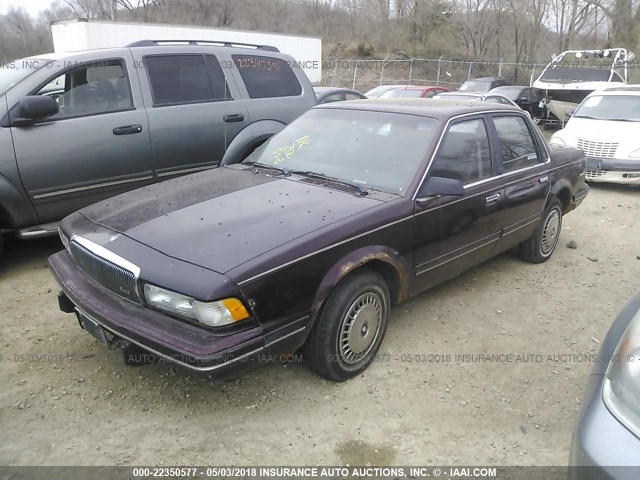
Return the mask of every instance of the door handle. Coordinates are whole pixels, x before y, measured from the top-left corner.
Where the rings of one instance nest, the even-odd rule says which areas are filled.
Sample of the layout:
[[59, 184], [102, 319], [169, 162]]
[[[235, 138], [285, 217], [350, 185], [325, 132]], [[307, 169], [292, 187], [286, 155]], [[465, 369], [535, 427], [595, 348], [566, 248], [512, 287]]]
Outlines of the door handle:
[[501, 194], [500, 193], [496, 193], [485, 198], [485, 203], [487, 204], [491, 204], [495, 203], [500, 200], [501, 196]]
[[243, 122], [244, 120], [244, 115], [242, 114], [232, 114], [228, 115], [225, 115], [223, 118], [224, 122], [228, 123], [237, 122]]
[[133, 125], [129, 125], [117, 127], [113, 129], [113, 134], [118, 136], [121, 135], [127, 135], [141, 133], [142, 131], [142, 126], [139, 124], [135, 124]]
[[544, 183], [548, 182], [549, 178], [548, 176], [542, 176], [544, 177], [540, 177], [538, 181], [542, 184], [543, 183]]

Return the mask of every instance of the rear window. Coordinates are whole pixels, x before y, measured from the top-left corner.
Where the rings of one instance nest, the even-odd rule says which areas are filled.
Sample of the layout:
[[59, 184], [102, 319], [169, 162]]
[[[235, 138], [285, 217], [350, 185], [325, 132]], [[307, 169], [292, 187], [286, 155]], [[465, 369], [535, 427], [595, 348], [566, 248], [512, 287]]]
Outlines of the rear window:
[[189, 55], [156, 55], [144, 57], [144, 61], [151, 85], [153, 100], [155, 106], [227, 100], [231, 99], [222, 70], [215, 56]]
[[288, 63], [281, 59], [271, 57], [251, 55], [232, 55], [234, 61], [248, 92], [250, 98], [266, 98], [275, 97], [296, 96], [302, 94], [302, 88], [295, 74]]

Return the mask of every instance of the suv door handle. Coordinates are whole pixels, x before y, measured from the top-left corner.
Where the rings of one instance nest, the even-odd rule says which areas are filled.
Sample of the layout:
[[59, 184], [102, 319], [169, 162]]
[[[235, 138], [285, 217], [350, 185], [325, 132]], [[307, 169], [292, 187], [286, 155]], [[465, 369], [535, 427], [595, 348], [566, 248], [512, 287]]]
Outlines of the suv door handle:
[[242, 114], [232, 114], [228, 115], [225, 115], [223, 118], [224, 122], [230, 123], [235, 122], [240, 122], [244, 121], [244, 115]]
[[142, 126], [139, 124], [135, 124], [133, 125], [129, 125], [117, 127], [113, 129], [113, 134], [116, 135], [127, 135], [141, 133], [142, 131]]
[[491, 204], [495, 203], [500, 200], [501, 196], [501, 194], [499, 193], [495, 193], [495, 194], [485, 197], [485, 203], [487, 204]]
[[548, 176], [542, 176], [544, 177], [540, 177], [538, 181], [542, 184], [543, 183], [544, 183], [548, 182], [549, 178]]

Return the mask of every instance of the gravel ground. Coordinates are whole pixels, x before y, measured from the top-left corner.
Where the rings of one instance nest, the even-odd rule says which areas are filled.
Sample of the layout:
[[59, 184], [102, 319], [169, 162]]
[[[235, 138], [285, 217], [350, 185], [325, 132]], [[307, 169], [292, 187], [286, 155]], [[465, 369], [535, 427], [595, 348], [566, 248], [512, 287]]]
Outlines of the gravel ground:
[[[0, 268], [0, 423], [4, 435], [0, 447], [0, 465], [221, 464], [267, 465], [346, 464], [355, 465], [426, 464], [563, 465], [567, 462], [571, 433], [593, 358], [614, 316], [638, 286], [640, 263], [640, 189], [597, 185], [579, 209], [566, 216], [559, 246], [552, 259], [544, 265], [530, 265], [507, 253], [419, 297], [396, 307], [377, 362], [359, 377], [341, 384], [325, 382], [297, 363], [272, 363], [232, 381], [215, 382], [161, 364], [135, 368], [124, 366], [118, 351], [107, 351], [80, 329], [74, 317], [57, 311], [57, 287], [45, 264], [48, 256], [61, 248], [56, 238], [24, 242], [10, 241]], [[459, 355], [513, 354], [492, 362]], [[576, 249], [565, 246], [573, 239]]]

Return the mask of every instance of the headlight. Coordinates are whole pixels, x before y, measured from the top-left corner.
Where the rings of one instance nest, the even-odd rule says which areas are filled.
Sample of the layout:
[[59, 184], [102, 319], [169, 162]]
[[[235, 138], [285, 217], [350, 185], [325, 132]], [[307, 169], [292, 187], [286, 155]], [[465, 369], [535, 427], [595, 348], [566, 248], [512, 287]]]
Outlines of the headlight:
[[67, 251], [69, 248], [69, 239], [65, 234], [61, 227], [59, 225], [58, 229], [58, 233], [62, 243]]
[[629, 158], [633, 158], [636, 159], [640, 158], [640, 149], [637, 149], [628, 154]]
[[549, 143], [552, 145], [561, 146], [565, 146], [566, 144], [562, 139], [554, 135], [550, 140]]
[[145, 284], [144, 289], [145, 298], [150, 305], [182, 317], [192, 319], [206, 325], [215, 327], [229, 324], [249, 318], [249, 314], [241, 301], [235, 298], [230, 298], [212, 302], [201, 302], [190, 297], [149, 284]]
[[603, 399], [606, 406], [617, 419], [637, 436], [640, 437], [640, 311], [638, 311], [627, 328], [618, 345], [606, 373], [603, 389]]

